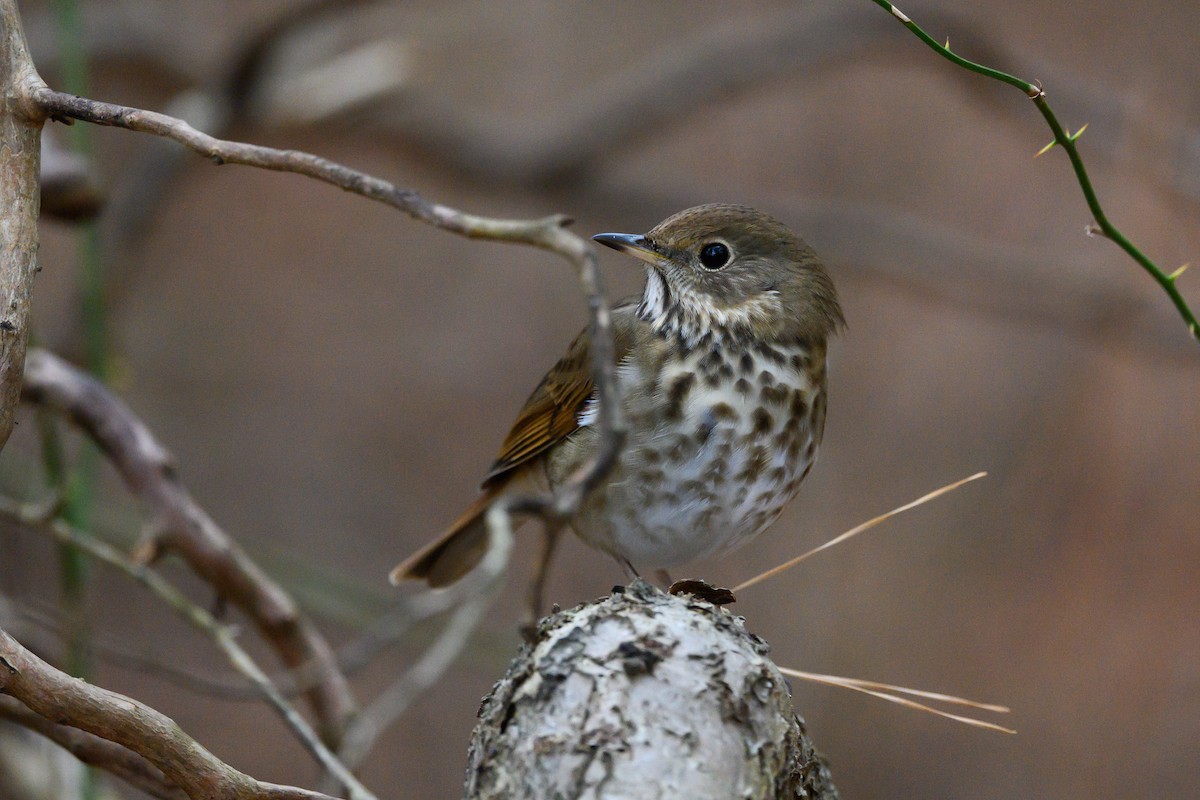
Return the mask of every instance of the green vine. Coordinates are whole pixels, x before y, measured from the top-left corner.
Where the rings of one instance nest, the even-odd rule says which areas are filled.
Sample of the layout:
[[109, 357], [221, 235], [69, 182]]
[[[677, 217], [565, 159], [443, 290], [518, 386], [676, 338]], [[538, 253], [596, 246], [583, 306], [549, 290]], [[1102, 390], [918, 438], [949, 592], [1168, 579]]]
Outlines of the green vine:
[[937, 53], [962, 68], [1018, 88], [1032, 100], [1053, 133], [1054, 139], [1046, 149], [1059, 144], [1067, 154], [1087, 204], [1096, 222], [1096, 232], [1112, 240], [1149, 274], [1163, 288], [1183, 319], [1193, 337], [1200, 341], [1200, 323], [1175, 285], [1183, 269], [1167, 274], [1124, 235], [1108, 218], [1101, 206], [1075, 143], [1086, 125], [1073, 134], [1067, 132], [1054, 114], [1040, 86], [995, 69], [965, 59], [951, 51], [948, 43], [940, 44], [891, 3], [886, 0], [872, 0], [886, 10]]

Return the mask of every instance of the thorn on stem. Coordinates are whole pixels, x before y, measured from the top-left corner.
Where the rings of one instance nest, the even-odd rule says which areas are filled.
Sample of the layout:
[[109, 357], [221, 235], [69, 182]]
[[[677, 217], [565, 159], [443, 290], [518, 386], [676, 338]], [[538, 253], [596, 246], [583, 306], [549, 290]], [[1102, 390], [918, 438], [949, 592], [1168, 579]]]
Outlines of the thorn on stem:
[[1054, 139], [1041, 149], [1035, 154], [1034, 158], [1037, 158], [1041, 156], [1058, 144], [1058, 140]]
[[1088, 223], [1085, 227], [1085, 236], [1092, 237], [1105, 236], [1104, 231], [1096, 223]]
[[1173, 282], [1177, 280], [1190, 266], [1190, 262], [1182, 265], [1168, 276], [1168, 279]]

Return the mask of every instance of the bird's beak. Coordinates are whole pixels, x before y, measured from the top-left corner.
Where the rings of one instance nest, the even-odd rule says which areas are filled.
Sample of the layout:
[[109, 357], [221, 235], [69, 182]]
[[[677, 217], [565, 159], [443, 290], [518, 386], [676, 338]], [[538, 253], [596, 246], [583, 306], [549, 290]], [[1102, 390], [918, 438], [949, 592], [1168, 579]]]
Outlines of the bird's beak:
[[596, 241], [621, 252], [635, 257], [651, 265], [656, 265], [665, 260], [663, 255], [656, 250], [645, 236], [637, 234], [609, 233], [602, 233], [591, 237]]

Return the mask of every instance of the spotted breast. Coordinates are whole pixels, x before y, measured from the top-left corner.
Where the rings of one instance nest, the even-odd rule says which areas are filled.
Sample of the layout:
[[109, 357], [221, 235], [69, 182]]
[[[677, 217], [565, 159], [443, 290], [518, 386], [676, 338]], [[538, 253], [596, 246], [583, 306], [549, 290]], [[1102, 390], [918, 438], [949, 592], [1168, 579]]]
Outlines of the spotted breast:
[[[771, 524], [794, 495], [815, 460], [823, 432], [825, 412], [824, 351], [796, 341], [789, 346], [754, 343], [735, 346], [715, 342], [709, 347], [691, 347], [685, 354], [647, 363], [626, 359], [618, 370], [629, 435], [627, 446], [607, 485], [588, 500], [591, 507], [577, 517], [576, 532], [588, 543], [636, 566], [668, 567], [717, 554], [751, 539]], [[585, 409], [580, 422], [591, 423], [592, 409]]]

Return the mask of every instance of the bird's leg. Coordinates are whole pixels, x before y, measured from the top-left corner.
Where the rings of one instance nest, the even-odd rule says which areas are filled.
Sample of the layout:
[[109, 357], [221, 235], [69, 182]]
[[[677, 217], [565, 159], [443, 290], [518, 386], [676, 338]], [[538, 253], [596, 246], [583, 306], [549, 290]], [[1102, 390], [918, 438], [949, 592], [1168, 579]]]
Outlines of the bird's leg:
[[550, 563], [556, 548], [561, 530], [561, 524], [553, 523], [546, 523], [542, 543], [531, 586], [529, 598], [529, 608], [531, 617], [527, 624], [530, 629], [536, 629], [537, 622], [541, 619], [544, 591]]

